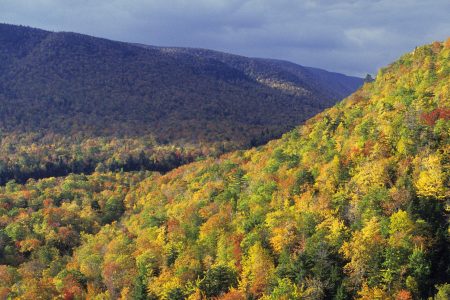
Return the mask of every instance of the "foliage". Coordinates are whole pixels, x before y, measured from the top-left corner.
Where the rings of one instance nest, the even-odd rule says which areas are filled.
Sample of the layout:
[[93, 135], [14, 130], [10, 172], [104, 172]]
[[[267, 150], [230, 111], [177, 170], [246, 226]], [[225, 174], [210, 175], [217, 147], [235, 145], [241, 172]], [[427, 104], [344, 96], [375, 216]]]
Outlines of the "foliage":
[[233, 148], [260, 145], [301, 123], [315, 114], [351, 93], [362, 84], [362, 79], [300, 66], [283, 62], [259, 60], [229, 54], [197, 49], [161, 48], [118, 42], [67, 32], [51, 32], [19, 26], [0, 24], [0, 130], [6, 133], [45, 132], [67, 136], [81, 133], [89, 137], [107, 136], [132, 138], [147, 135], [155, 136], [159, 143], [209, 143], [232, 144]]
[[448, 217], [450, 201], [449, 187], [450, 120], [443, 114], [434, 122], [425, 121], [423, 116], [437, 109], [449, 109], [449, 69], [450, 49], [447, 42], [420, 47], [379, 72], [377, 78], [341, 103], [311, 119], [304, 125], [265, 146], [223, 155], [218, 159], [210, 158], [177, 168], [163, 175], [144, 173], [95, 173], [90, 176], [74, 175], [57, 179], [31, 180], [25, 185], [10, 182], [0, 189], [1, 293], [7, 297], [37, 298], [36, 294], [49, 299], [64, 294], [74, 298], [200, 299], [211, 297], [223, 299], [425, 299], [430, 297], [447, 298], [450, 259]]

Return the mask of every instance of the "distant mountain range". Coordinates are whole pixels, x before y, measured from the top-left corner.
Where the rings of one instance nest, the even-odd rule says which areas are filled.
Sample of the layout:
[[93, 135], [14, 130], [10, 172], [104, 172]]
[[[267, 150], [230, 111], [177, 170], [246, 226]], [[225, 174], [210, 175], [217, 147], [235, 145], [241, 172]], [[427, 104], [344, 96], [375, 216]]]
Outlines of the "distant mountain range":
[[51, 132], [59, 134], [84, 134], [88, 136], [139, 136], [152, 133], [160, 142], [196, 142], [200, 141], [213, 142], [227, 141], [240, 146], [260, 144], [284, 132], [340, 100], [354, 91], [363, 83], [363, 79], [303, 66], [280, 60], [252, 58], [201, 49], [155, 47], [118, 42], [74, 33], [52, 32], [20, 26], [0, 24], [0, 131], [5, 132]]

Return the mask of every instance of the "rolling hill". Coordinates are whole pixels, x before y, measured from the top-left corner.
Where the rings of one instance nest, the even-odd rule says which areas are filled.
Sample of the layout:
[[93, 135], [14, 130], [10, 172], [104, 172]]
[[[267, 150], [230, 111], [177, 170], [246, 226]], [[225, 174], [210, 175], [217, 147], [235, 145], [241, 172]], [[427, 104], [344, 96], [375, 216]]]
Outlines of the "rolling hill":
[[356, 90], [362, 83], [362, 79], [300, 66], [291, 63], [260, 59], [254, 59], [210, 51], [193, 49], [176, 51], [165, 48], [145, 47], [72, 33], [46, 31], [24, 27], [2, 24], [0, 28], [0, 127], [3, 132], [29, 132], [44, 131], [64, 134], [81, 133], [92, 136], [137, 136], [151, 133], [161, 142], [217, 142], [230, 141], [241, 146], [262, 143], [297, 125]]
[[5, 298], [33, 299], [37, 298], [144, 299], [345, 299], [447, 299], [450, 294], [449, 190], [450, 180], [450, 39], [443, 43], [438, 42], [417, 48], [379, 72], [377, 78], [341, 102], [310, 119], [303, 125], [261, 147], [238, 151], [182, 166], [164, 175], [141, 172], [124, 173], [96, 172], [90, 176], [78, 175], [34, 181], [21, 185], [11, 182], [0, 189], [0, 295]]
[[329, 99], [342, 99], [349, 95], [362, 85], [362, 81], [358, 78], [352, 77], [315, 68], [306, 67], [286, 61], [281, 60], [257, 58], [252, 58], [216, 51], [204, 49], [173, 47], [160, 47], [141, 45], [140, 46], [151, 49], [159, 50], [169, 55], [185, 59], [189, 56], [193, 56], [193, 59], [204, 58], [212, 59], [223, 63], [242, 72], [250, 78], [262, 84], [284, 92], [285, 93], [300, 96], [309, 96], [315, 98], [314, 103], [329, 107]]
[[73, 33], [57, 33], [26, 27], [0, 24], [0, 185], [12, 179], [23, 183], [30, 178], [41, 178], [66, 175], [70, 173], [92, 173], [96, 168], [127, 171], [145, 169], [165, 171], [206, 156], [215, 156], [228, 151], [262, 144], [290, 129], [349, 94], [362, 84], [361, 79], [296, 65], [292, 63], [250, 58], [198, 49], [171, 49], [129, 44]]

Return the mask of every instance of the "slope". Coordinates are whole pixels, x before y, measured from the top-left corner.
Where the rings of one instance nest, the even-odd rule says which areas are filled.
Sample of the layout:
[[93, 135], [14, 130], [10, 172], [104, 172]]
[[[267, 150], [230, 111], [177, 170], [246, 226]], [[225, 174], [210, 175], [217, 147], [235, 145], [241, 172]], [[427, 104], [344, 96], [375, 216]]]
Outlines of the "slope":
[[362, 85], [361, 79], [337, 73], [330, 72], [316, 68], [306, 67], [286, 61], [272, 59], [252, 58], [210, 50], [204, 49], [173, 47], [160, 47], [139, 45], [146, 48], [156, 49], [173, 56], [186, 58], [189, 55], [199, 58], [207, 58], [216, 60], [225, 63], [231, 67], [239, 70], [254, 80], [262, 84], [282, 91], [285, 93], [301, 96], [315, 96], [315, 102], [325, 106], [329, 106], [329, 99], [342, 99], [349, 95]]
[[[436, 43], [418, 48], [379, 72], [376, 81], [369, 83], [341, 103], [311, 119], [304, 125], [265, 146], [183, 166], [163, 176], [156, 174], [140, 182], [114, 189], [106, 183], [94, 188], [90, 181], [120, 181], [125, 174], [95, 174], [88, 178], [71, 177], [59, 183], [49, 179], [24, 186], [11, 184], [1, 190], [4, 205], [2, 218], [4, 259], [1, 273], [6, 283], [2, 291], [5, 296], [26, 298], [63, 296], [135, 299], [196, 299], [219, 297], [223, 299], [324, 299], [396, 299], [426, 298], [435, 295], [444, 299], [449, 291], [449, 252], [448, 227], [450, 139], [450, 39], [445, 43]], [[104, 226], [89, 227], [90, 221]], [[24, 255], [18, 261], [10, 260], [20, 254]], [[122, 216], [110, 213], [115, 211], [124, 212]], [[94, 228], [93, 232], [86, 232], [85, 227]]]
[[[152, 133], [159, 141], [172, 142], [181, 140], [190, 142], [209, 141], [219, 142], [230, 140], [237, 144], [249, 144], [252, 140], [262, 142], [291, 128], [342, 98], [342, 91], [327, 94], [326, 100], [318, 101], [323, 95], [305, 85], [306, 94], [290, 94], [258, 82], [240, 70], [211, 57], [199, 55], [188, 55], [174, 56], [158, 49], [140, 47], [125, 43], [111, 41], [73, 33], [56, 33], [2, 24], [0, 28], [0, 55], [2, 62], [0, 69], [0, 127], [3, 131], [33, 131], [44, 130], [62, 134], [84, 132], [90, 135], [112, 135], [133, 136]], [[362, 83], [361, 79], [353, 78], [346, 85], [349, 93]], [[325, 79], [320, 84], [324, 86], [334, 81]]]
[[[291, 93], [260, 82], [244, 70], [208, 55], [172, 54], [158, 48], [145, 49], [139, 46], [72, 33], [57, 33], [0, 23], [0, 185], [12, 180], [23, 183], [30, 178], [36, 179], [73, 173], [92, 173], [96, 168], [116, 171], [122, 169], [126, 171], [145, 169], [164, 171], [206, 156], [214, 156], [231, 150], [262, 144], [286, 131], [342, 98], [342, 89], [327, 93], [323, 100], [321, 92], [343, 78], [347, 80], [344, 85], [350, 93], [361, 83], [361, 79], [337, 75], [338, 79], [328, 78], [324, 79], [314, 78], [295, 83], [295, 87], [303, 93]], [[240, 61], [248, 64], [253, 60], [241, 57]], [[314, 84], [320, 84], [320, 88], [309, 88]], [[260, 63], [262, 67], [269, 68], [267, 63]], [[271, 79], [271, 74], [267, 73], [264, 78]]]

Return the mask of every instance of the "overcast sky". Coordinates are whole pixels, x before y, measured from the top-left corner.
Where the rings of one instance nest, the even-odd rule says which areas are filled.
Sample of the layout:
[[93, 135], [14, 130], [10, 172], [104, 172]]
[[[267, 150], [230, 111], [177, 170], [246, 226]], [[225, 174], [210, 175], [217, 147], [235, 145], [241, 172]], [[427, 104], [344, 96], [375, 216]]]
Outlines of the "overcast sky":
[[56, 0], [0, 0], [0, 22], [26, 25], [56, 31], [72, 31], [116, 40], [162, 46], [183, 46], [207, 48], [249, 56], [284, 59], [308, 66], [318, 67], [333, 71], [362, 76], [367, 73], [376, 73], [377, 69], [393, 61], [403, 53], [411, 50], [416, 46], [438, 40], [443, 40], [450, 36], [450, 0], [276, 0]]

